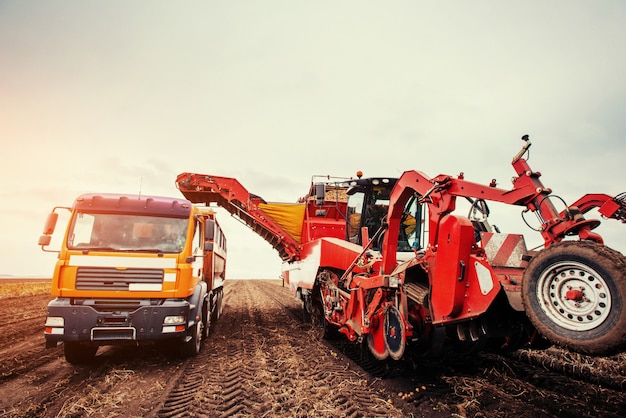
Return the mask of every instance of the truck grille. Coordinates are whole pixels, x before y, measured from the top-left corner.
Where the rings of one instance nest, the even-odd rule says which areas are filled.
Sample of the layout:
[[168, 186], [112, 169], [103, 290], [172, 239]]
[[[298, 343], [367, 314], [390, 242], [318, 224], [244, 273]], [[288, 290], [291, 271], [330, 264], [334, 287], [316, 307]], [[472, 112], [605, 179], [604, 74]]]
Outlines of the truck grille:
[[136, 329], [131, 327], [94, 327], [91, 331], [91, 341], [111, 341], [136, 340]]
[[129, 268], [124, 270], [119, 270], [115, 268], [103, 267], [78, 267], [76, 282], [76, 290], [119, 290], [126, 291], [130, 290], [130, 285], [148, 286], [152, 285], [161, 286], [163, 281], [164, 273], [162, 269]]

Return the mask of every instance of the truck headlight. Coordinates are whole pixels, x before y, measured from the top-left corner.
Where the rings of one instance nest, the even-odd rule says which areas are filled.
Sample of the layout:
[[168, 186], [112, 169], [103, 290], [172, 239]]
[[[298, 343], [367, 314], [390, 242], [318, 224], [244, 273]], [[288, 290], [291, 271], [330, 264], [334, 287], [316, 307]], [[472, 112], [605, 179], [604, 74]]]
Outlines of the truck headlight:
[[185, 322], [185, 316], [181, 315], [177, 315], [175, 316], [166, 316], [164, 319], [163, 324], [166, 325], [184, 324]]
[[45, 326], [48, 327], [64, 327], [64, 318], [62, 317], [47, 317], [46, 319]]

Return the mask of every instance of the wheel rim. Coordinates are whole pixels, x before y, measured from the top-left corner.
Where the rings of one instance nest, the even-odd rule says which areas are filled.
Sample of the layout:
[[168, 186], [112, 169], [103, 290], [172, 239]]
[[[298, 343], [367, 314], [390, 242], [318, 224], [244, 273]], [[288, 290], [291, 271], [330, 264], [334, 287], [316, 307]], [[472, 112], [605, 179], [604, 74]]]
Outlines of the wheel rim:
[[575, 331], [588, 331], [601, 325], [607, 318], [611, 311], [611, 295], [610, 290], [606, 282], [598, 272], [586, 265], [581, 263], [568, 261], [554, 264], [544, 271], [537, 283], [537, 297], [544, 312], [554, 323], [568, 330]]

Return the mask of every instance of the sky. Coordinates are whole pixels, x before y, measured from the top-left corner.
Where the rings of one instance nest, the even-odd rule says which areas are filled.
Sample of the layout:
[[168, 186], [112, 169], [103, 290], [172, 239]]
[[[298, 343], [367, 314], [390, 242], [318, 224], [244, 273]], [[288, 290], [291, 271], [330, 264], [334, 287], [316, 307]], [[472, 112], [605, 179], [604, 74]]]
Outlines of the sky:
[[[0, 275], [51, 276], [57, 254], [43, 252], [37, 242], [48, 212], [55, 206], [70, 206], [77, 195], [94, 192], [127, 193], [182, 197], [174, 183], [178, 173], [191, 172], [237, 178], [245, 188], [271, 202], [294, 202], [307, 193], [312, 175], [352, 176], [360, 169], [368, 176], [399, 176], [406, 170], [419, 170], [429, 175], [465, 173], [465, 179], [485, 184], [495, 177], [500, 188], [511, 188], [511, 159], [522, 146], [521, 135], [531, 135], [530, 167], [542, 173], [541, 181], [569, 204], [588, 192], [615, 195], [625, 191], [626, 119], [626, 4], [623, 0], [475, 1], [329, 1], [93, 1], [89, 0], [39, 1], [0, 0], [0, 142], [3, 156], [0, 173]], [[281, 257], [266, 241], [222, 210], [217, 213], [228, 240], [227, 278], [279, 278]], [[492, 208], [492, 218], [502, 231], [525, 234], [528, 244], [539, 237], [521, 221], [520, 208], [507, 207], [499, 220]], [[598, 229], [608, 245], [626, 254], [626, 230], [618, 221], [606, 220]]]

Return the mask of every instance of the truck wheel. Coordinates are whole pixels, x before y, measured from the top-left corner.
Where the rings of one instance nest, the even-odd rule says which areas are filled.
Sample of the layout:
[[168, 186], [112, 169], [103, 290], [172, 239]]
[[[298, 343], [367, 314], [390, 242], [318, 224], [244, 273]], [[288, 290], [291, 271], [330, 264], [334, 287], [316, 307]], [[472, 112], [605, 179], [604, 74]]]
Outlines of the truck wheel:
[[67, 341], [63, 343], [64, 351], [64, 355], [67, 362], [71, 364], [85, 364], [91, 362], [95, 357], [96, 353], [98, 349], [98, 346], [85, 345], [75, 342]]
[[203, 314], [204, 321], [204, 325], [202, 328], [202, 336], [201, 334], [202, 339], [206, 339], [209, 337], [212, 330], [211, 327], [213, 320], [213, 316], [211, 312], [206, 311], [206, 307], [210, 306], [206, 303]]
[[189, 341], [184, 341], [182, 344], [181, 350], [183, 357], [189, 357], [196, 356], [200, 351], [202, 340], [202, 336], [204, 325], [201, 320], [194, 325], [190, 328], [191, 338]]
[[217, 315], [217, 319], [218, 319], [222, 316], [223, 310], [223, 297], [224, 295], [223, 288], [220, 288], [218, 295]]
[[[220, 289], [215, 292], [214, 301], [212, 305], [209, 313], [209, 317], [206, 322], [206, 328], [210, 327], [222, 316], [222, 311], [223, 289]], [[205, 329], [204, 333], [205, 333], [207, 337], [210, 333], [210, 329]]]
[[218, 320], [221, 316], [222, 312], [223, 288], [221, 288], [216, 292], [215, 301], [215, 306], [214, 306], [212, 314], [213, 318], [212, 318], [214, 322]]
[[550, 246], [531, 259], [524, 273], [522, 288], [522, 297], [527, 316], [540, 333], [552, 343], [580, 352], [597, 355], [606, 355], [618, 351], [626, 342], [626, 260], [622, 254], [598, 243], [587, 241], [567, 241]]

